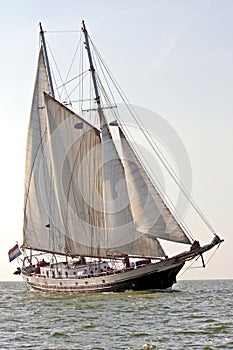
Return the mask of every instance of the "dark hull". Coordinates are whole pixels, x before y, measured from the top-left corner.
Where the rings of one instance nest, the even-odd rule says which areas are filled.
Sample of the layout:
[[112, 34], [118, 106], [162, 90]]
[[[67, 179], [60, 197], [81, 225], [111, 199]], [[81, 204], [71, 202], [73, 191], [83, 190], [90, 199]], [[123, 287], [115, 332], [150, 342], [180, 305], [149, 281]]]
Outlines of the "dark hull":
[[148, 290], [163, 290], [172, 287], [173, 284], [176, 283], [176, 277], [179, 272], [182, 268], [184, 264], [184, 263], [180, 265], [164, 271], [149, 273], [151, 274], [146, 274], [140, 277], [138, 277], [128, 281], [116, 283], [117, 284], [113, 286], [113, 291], [120, 292], [118, 291], [133, 290], [137, 291]]

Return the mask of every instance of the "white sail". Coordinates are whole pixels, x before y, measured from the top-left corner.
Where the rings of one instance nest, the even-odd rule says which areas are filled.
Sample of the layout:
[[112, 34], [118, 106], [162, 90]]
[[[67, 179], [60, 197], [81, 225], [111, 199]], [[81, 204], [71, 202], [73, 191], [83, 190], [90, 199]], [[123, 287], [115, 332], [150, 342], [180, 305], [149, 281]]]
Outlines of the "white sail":
[[164, 257], [165, 253], [161, 246], [156, 238], [147, 234], [143, 234], [136, 231], [134, 233], [134, 240], [122, 246], [116, 247], [112, 249], [108, 249], [108, 255], [110, 256], [114, 256], [129, 255], [135, 257], [151, 257], [149, 258], [158, 257]]
[[167, 207], [147, 175], [125, 137], [121, 129], [120, 130], [120, 136], [122, 144], [123, 159], [122, 161], [124, 165], [126, 176], [131, 192], [130, 202], [131, 204], [131, 208], [137, 230], [141, 232], [153, 234], [156, 238], [190, 244], [190, 241], [170, 211]]
[[106, 227], [108, 239], [108, 246], [113, 253], [114, 251], [137, 256], [164, 256], [165, 254], [158, 241], [146, 235], [135, 228], [135, 223], [133, 218], [126, 180], [125, 172], [117, 151], [108, 128], [107, 124], [104, 124], [102, 130], [102, 142], [103, 170], [104, 196], [104, 210], [106, 223]]
[[[55, 228], [52, 230], [50, 226], [50, 216], [58, 216], [58, 212], [54, 195], [51, 173], [51, 163], [49, 158], [44, 157], [44, 150], [47, 144], [48, 137], [46, 123], [46, 111], [44, 101], [43, 91], [50, 92], [50, 88], [47, 76], [42, 47], [39, 56], [38, 65], [32, 103], [28, 132], [26, 156], [25, 177], [24, 221], [24, 230], [23, 245], [26, 247], [39, 250], [64, 253], [64, 236]], [[44, 175], [40, 177], [41, 173]]]
[[121, 243], [125, 242], [125, 244], [134, 240], [133, 233], [135, 231], [133, 218], [131, 211], [130, 204], [123, 166], [117, 152], [107, 125], [105, 123], [102, 128], [102, 154], [104, 194], [104, 210], [106, 223], [106, 227], [108, 231], [108, 242], [109, 246], [117, 246]]
[[[101, 156], [100, 137], [97, 129], [96, 129], [58, 102], [48, 95], [45, 95], [45, 100], [47, 111], [47, 118], [49, 134], [49, 146], [46, 151], [52, 160], [52, 171], [57, 203], [59, 207], [59, 211], [62, 224], [61, 230], [65, 237], [67, 253], [71, 255], [87, 255], [92, 256], [105, 255], [105, 250], [107, 245], [105, 240], [102, 185]], [[54, 222], [55, 226], [59, 223]]]

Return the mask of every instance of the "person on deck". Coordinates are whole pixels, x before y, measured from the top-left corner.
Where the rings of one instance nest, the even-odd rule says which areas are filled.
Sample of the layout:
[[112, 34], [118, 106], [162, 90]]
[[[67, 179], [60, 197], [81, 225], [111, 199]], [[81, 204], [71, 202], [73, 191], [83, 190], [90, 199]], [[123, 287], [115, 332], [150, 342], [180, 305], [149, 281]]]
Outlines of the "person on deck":
[[125, 255], [124, 262], [124, 263], [127, 269], [128, 268], [130, 267], [130, 261], [128, 255]]

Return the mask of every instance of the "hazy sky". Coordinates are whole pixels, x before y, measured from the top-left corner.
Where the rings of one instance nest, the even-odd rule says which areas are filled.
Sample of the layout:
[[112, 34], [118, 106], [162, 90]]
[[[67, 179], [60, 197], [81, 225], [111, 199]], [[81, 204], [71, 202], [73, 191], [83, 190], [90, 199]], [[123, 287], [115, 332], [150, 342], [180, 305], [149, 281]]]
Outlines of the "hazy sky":
[[[24, 172], [25, 152], [27, 128], [39, 46], [38, 23], [42, 22], [45, 30], [58, 30], [79, 29], [81, 20], [85, 19], [91, 35], [131, 103], [148, 108], [160, 114], [175, 128], [187, 150], [191, 163], [193, 175], [193, 196], [218, 233], [224, 238], [225, 242], [217, 252], [205, 270], [192, 269], [181, 277], [186, 278], [233, 278], [233, 242], [232, 238], [233, 196], [233, 164], [232, 160], [233, 146], [233, 4], [232, 0], [179, 0], [141, 0], [95, 1], [61, 0], [19, 1], [0, 1], [0, 35], [1, 49], [0, 62], [1, 130], [0, 146], [1, 153], [0, 210], [1, 214], [0, 279], [9, 280], [14, 278], [12, 274], [17, 266], [17, 262], [8, 263], [8, 250], [18, 241], [22, 243]], [[60, 48], [64, 50], [64, 42]]]

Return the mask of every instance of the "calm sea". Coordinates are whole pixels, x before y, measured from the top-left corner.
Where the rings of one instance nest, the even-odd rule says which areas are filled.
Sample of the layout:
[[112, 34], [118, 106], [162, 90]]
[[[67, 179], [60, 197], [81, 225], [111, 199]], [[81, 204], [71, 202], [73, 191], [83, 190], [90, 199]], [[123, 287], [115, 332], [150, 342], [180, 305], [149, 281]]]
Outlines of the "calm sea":
[[183, 281], [176, 284], [173, 292], [133, 292], [83, 295], [73, 294], [45, 293], [28, 291], [23, 282], [0, 282], [0, 289], [0, 349], [37, 349], [51, 349], [57, 350], [72, 349], [103, 350], [124, 349], [141, 350], [158, 349], [162, 350], [191, 349], [233, 349], [233, 280], [228, 280], [216, 281]]

